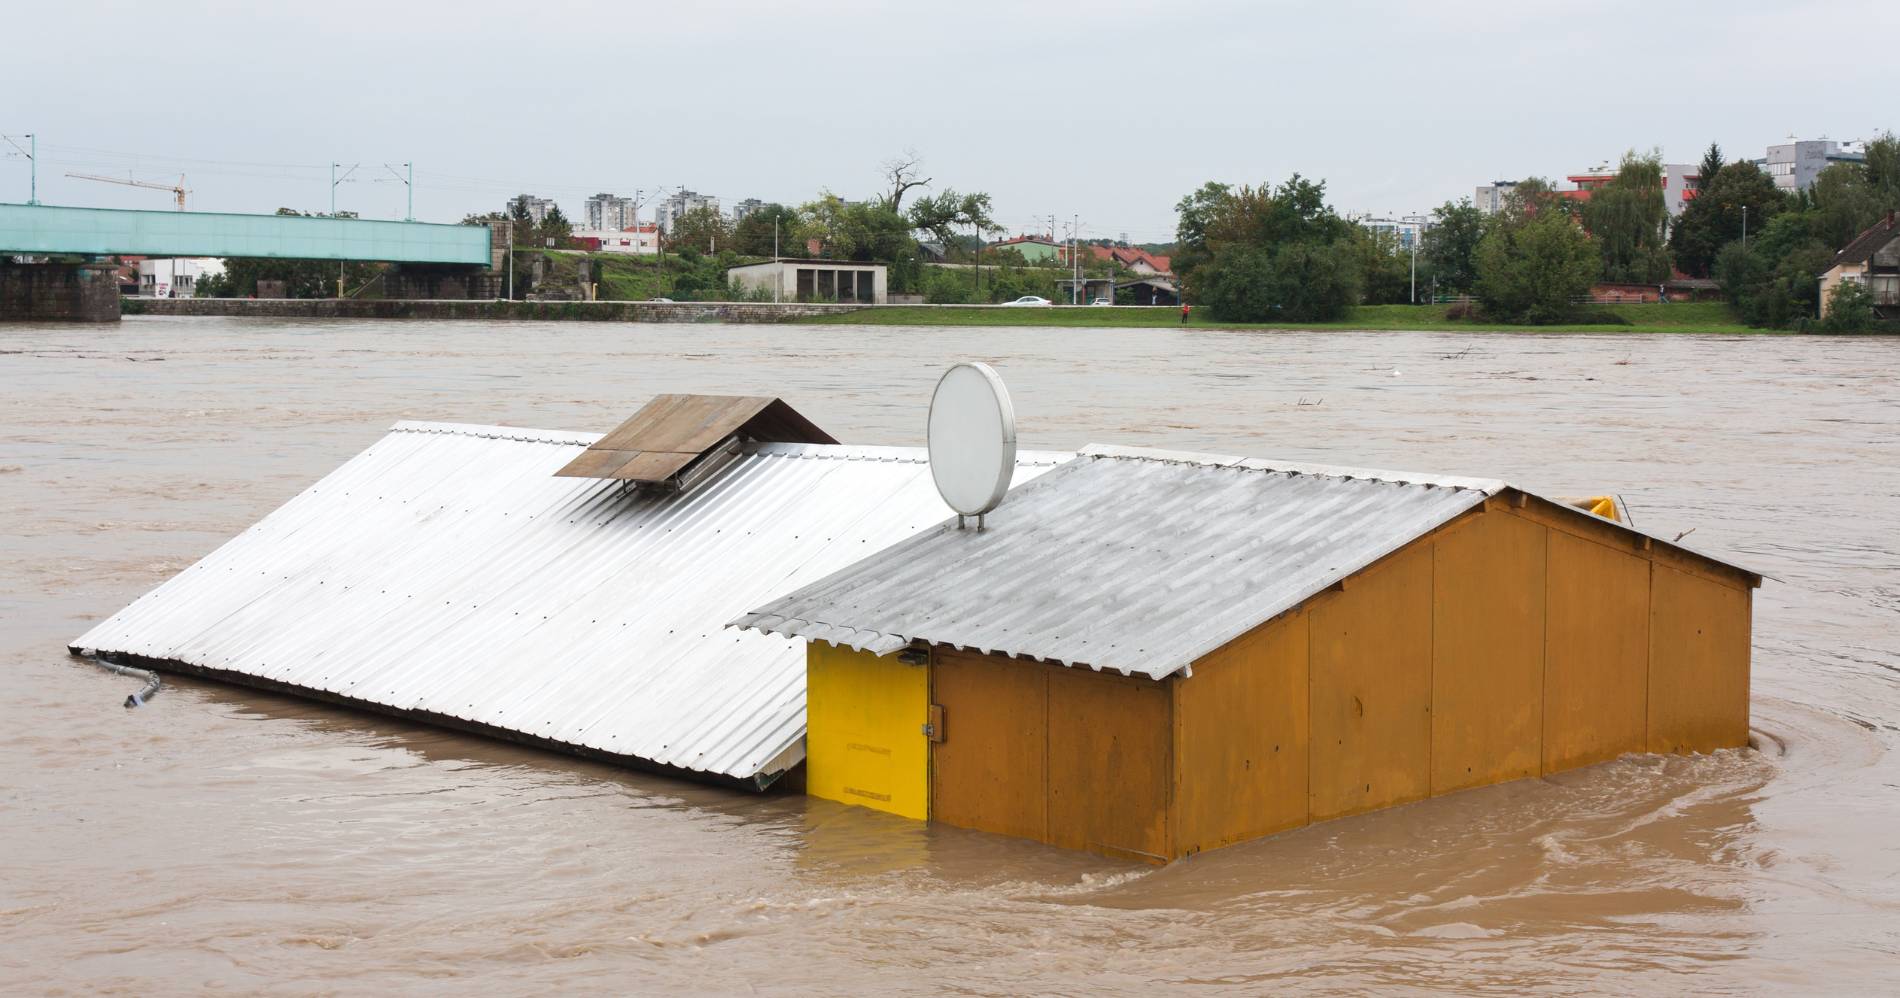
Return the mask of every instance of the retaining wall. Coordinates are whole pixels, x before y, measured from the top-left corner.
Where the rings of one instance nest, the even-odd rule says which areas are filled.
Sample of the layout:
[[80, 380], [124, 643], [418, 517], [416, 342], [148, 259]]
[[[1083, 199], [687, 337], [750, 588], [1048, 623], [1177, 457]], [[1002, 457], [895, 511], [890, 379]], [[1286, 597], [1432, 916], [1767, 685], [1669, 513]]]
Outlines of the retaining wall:
[[857, 310], [863, 306], [813, 303], [619, 302], [467, 300], [191, 299], [125, 299], [126, 314], [165, 315], [311, 318], [580, 320], [584, 321], [772, 323], [813, 316]]

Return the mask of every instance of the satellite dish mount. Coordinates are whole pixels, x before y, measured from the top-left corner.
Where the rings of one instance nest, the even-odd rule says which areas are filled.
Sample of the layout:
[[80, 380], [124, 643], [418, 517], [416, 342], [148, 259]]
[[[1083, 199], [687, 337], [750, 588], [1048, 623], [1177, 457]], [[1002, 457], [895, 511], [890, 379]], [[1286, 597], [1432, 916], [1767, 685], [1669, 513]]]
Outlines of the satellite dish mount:
[[1015, 469], [1017, 444], [1014, 411], [1007, 389], [997, 372], [984, 363], [953, 364], [941, 377], [933, 393], [928, 418], [928, 450], [930, 470], [941, 497], [958, 516], [958, 529], [964, 529], [966, 518], [975, 517], [978, 532], [984, 529], [984, 516], [999, 505], [1008, 491]]

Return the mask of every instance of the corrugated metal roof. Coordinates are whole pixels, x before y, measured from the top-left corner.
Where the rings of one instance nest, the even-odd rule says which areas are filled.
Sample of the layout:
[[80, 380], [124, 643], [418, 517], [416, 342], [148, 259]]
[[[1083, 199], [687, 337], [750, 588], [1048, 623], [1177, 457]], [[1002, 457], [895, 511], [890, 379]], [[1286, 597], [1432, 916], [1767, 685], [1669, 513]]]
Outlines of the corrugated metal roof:
[[[1190, 667], [1194, 661], [1510, 487], [1504, 481], [1097, 445], [1084, 448], [1077, 460], [1010, 493], [981, 533], [942, 525], [734, 620], [735, 626], [830, 642], [888, 655], [916, 640], [1160, 678]], [[1598, 522], [1647, 537], [1626, 525], [1595, 517]]]
[[948, 525], [926, 532], [740, 618], [737, 625], [888, 653], [918, 640], [1160, 678], [1186, 668], [1197, 659], [1471, 508], [1506, 486], [1502, 482], [1272, 463], [1227, 457], [1091, 446], [1077, 460], [1009, 494], [981, 533]]
[[[596, 435], [407, 421], [280, 509], [73, 642], [82, 651], [133, 655], [251, 677], [319, 693], [523, 734], [537, 739], [709, 774], [763, 781], [803, 758], [805, 665], [802, 645], [722, 627], [733, 616], [819, 578], [946, 518], [921, 449], [773, 443], [749, 445], [743, 457], [690, 493], [657, 497], [627, 493], [619, 483], [555, 477]], [[1069, 456], [1023, 452], [1017, 481], [1032, 479]]]

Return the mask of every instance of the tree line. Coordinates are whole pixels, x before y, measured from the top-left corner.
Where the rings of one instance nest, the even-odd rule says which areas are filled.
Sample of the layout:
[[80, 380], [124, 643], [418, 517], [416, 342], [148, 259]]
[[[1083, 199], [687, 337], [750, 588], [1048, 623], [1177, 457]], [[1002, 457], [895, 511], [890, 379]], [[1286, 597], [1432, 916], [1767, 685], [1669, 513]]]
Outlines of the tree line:
[[[1743, 322], [1758, 326], [1791, 328], [1818, 313], [1818, 275], [1840, 247], [1900, 205], [1900, 141], [1887, 132], [1868, 144], [1864, 162], [1831, 163], [1808, 190], [1785, 192], [1749, 160], [1730, 161], [1712, 144], [1701, 161], [1699, 188], [1672, 223], [1664, 193], [1664, 169], [1659, 152], [1625, 154], [1612, 177], [1582, 200], [1559, 191], [1547, 180], [1532, 177], [1514, 185], [1497, 212], [1486, 213], [1464, 198], [1435, 208], [1417, 251], [1419, 286], [1475, 299], [1474, 317], [1531, 325], [1602, 319], [1577, 305], [1597, 282], [1664, 285], [1677, 274], [1714, 279]], [[1407, 301], [1411, 261], [1395, 240], [1340, 218], [1325, 201], [1325, 184], [1296, 175], [1276, 187], [1208, 183], [1179, 202], [1175, 267], [1188, 297], [1228, 321], [1323, 321], [1344, 318], [1355, 305]], [[1844, 283], [1847, 309], [1829, 312], [1833, 328], [1850, 328], [1870, 322], [1871, 308], [1855, 299], [1863, 290]]]

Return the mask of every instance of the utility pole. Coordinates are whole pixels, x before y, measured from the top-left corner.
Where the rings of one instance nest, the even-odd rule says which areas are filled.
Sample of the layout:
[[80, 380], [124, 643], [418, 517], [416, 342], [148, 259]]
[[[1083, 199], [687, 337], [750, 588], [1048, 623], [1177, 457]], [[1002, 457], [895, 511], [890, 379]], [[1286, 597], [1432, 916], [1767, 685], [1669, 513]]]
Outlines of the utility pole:
[[405, 183], [408, 194], [405, 221], [414, 222], [413, 209], [413, 163], [407, 163], [402, 164], [407, 170], [407, 176], [397, 173], [393, 167], [385, 163], [385, 169], [397, 180]]
[[773, 251], [774, 273], [774, 304], [780, 304], [782, 299], [783, 268], [779, 261], [780, 251], [779, 247], [780, 229], [780, 218], [776, 211], [774, 217], [774, 236]]
[[37, 143], [36, 132], [22, 136], [29, 140], [30, 150], [21, 149], [10, 136], [0, 136], [7, 144], [12, 146], [29, 160], [30, 174], [30, 191], [27, 205], [35, 205], [39, 203], [37, 199]]
[[[331, 166], [330, 205], [329, 215], [332, 219], [336, 219], [336, 189], [339, 184], [347, 181], [360, 164], [353, 164], [341, 179], [336, 176], [336, 170], [341, 164], [333, 161]], [[337, 281], [337, 299], [344, 298], [345, 280], [345, 261], [339, 259], [339, 275]]]
[[1744, 251], [1746, 249], [1747, 229], [1747, 216], [1748, 208], [1746, 204], [1742, 206], [1742, 236], [1741, 240]]
[[1078, 251], [1079, 229], [1079, 214], [1072, 216], [1072, 224], [1070, 238], [1070, 252], [1072, 268], [1072, 305], [1079, 303], [1080, 264]]

